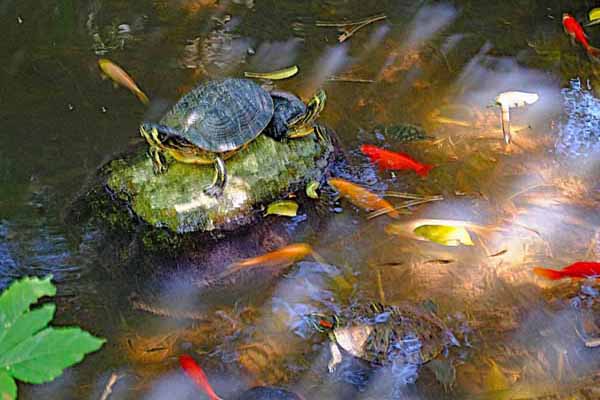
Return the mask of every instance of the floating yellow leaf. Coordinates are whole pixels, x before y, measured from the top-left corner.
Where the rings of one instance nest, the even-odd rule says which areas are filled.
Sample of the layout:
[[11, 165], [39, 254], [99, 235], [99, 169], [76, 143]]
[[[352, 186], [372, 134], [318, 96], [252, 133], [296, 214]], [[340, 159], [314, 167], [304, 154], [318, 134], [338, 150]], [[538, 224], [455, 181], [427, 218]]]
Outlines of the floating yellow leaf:
[[317, 181], [312, 181], [307, 185], [306, 190], [306, 195], [310, 198], [314, 199], [318, 199], [319, 197], [317, 190], [321, 184]]
[[299, 70], [297, 66], [295, 65], [290, 67], [283, 69], [275, 71], [263, 73], [253, 72], [244, 72], [244, 76], [248, 78], [268, 79], [273, 80], [280, 80], [289, 78], [297, 74]]
[[600, 19], [600, 8], [595, 8], [589, 11], [589, 21], [592, 22], [596, 21]]
[[418, 236], [439, 244], [447, 246], [457, 246], [461, 244], [472, 246], [473, 243], [468, 231], [464, 227], [460, 227], [440, 225], [423, 225], [414, 229], [413, 233]]
[[484, 379], [484, 383], [485, 387], [488, 391], [500, 391], [508, 389], [509, 387], [508, 381], [504, 374], [498, 366], [494, 361], [490, 359], [490, 368]]
[[267, 208], [265, 215], [277, 215], [293, 217], [297, 215], [298, 205], [296, 202], [289, 200], [280, 200], [282, 201], [277, 201], [270, 204]]

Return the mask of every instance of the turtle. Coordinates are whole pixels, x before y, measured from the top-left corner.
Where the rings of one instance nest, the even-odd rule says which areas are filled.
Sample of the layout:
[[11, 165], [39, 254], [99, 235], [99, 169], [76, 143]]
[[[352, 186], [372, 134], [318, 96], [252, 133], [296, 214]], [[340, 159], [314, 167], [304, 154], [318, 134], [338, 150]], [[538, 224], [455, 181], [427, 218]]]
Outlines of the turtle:
[[326, 99], [326, 95], [324, 91], [319, 89], [314, 95], [307, 105], [299, 98], [293, 94], [285, 91], [274, 90], [270, 92], [274, 105], [274, 116], [265, 130], [265, 134], [277, 140], [282, 140], [290, 138], [297, 138], [305, 136], [312, 133], [312, 123], [323, 109]]
[[450, 345], [459, 345], [458, 341], [440, 318], [426, 308], [408, 303], [397, 305], [386, 305], [376, 302], [365, 305], [354, 306], [339, 315], [324, 316], [320, 314], [312, 314], [308, 320], [319, 332], [328, 332], [332, 357], [328, 365], [329, 372], [334, 372], [336, 367], [342, 360], [340, 347], [353, 356], [368, 362], [374, 366], [408, 367], [413, 373], [408, 376], [406, 383], [414, 381], [418, 367], [434, 359]]
[[[182, 97], [158, 123], [145, 122], [140, 125], [140, 133], [150, 145], [148, 153], [152, 161], [155, 175], [163, 173], [168, 169], [165, 153], [179, 162], [193, 164], [215, 164], [215, 175], [212, 183], [203, 189], [206, 194], [213, 197], [220, 197], [227, 180], [225, 161], [261, 134], [271, 121], [274, 113], [273, 99], [269, 93], [250, 79], [226, 78], [204, 82]], [[301, 137], [313, 132], [309, 130], [303, 126], [312, 124], [324, 106], [325, 93], [320, 90], [306, 107], [305, 112], [296, 116], [293, 121], [294, 128], [307, 133], [294, 137]]]

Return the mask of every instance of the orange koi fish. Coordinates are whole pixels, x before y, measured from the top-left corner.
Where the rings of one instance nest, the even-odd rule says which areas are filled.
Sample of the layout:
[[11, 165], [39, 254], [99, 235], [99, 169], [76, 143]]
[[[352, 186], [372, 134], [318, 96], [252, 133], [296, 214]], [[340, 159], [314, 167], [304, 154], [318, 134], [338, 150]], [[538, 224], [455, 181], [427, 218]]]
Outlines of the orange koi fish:
[[191, 356], [184, 354], [179, 357], [179, 362], [186, 375], [203, 391], [204, 391], [210, 400], [223, 400], [214, 391], [208, 381], [207, 377], [202, 369], [198, 364]]
[[328, 180], [329, 185], [335, 188], [340, 194], [346, 198], [353, 204], [368, 211], [377, 210], [389, 210], [388, 215], [393, 218], [398, 218], [399, 214], [389, 202], [381, 198], [375, 194], [360, 186], [340, 178], [332, 178]]
[[266, 266], [270, 267], [279, 266], [288, 266], [314, 252], [310, 245], [303, 243], [297, 243], [285, 246], [277, 250], [255, 257], [242, 260], [229, 265], [221, 277], [228, 275], [243, 269], [256, 267], [257, 266]]
[[128, 89], [133, 92], [144, 105], [148, 105], [149, 100], [145, 93], [140, 89], [134, 81], [121, 67], [109, 60], [104, 58], [98, 59], [98, 64], [103, 73], [110, 78], [117, 84], [122, 86]]
[[600, 50], [590, 45], [587, 36], [582, 27], [574, 17], [567, 13], [563, 13], [562, 22], [565, 32], [571, 37], [573, 42], [578, 42], [582, 45], [589, 57], [590, 57], [596, 60], [600, 57]]
[[419, 176], [426, 177], [433, 167], [432, 165], [422, 164], [415, 160], [405, 153], [394, 152], [383, 149], [373, 145], [366, 144], [360, 147], [361, 152], [369, 157], [371, 161], [377, 165], [380, 170], [405, 170], [407, 169], [415, 171]]
[[557, 280], [565, 278], [577, 278], [600, 277], [600, 262], [576, 262], [560, 270], [555, 270], [543, 268], [534, 268], [533, 271], [536, 275], [553, 280]]

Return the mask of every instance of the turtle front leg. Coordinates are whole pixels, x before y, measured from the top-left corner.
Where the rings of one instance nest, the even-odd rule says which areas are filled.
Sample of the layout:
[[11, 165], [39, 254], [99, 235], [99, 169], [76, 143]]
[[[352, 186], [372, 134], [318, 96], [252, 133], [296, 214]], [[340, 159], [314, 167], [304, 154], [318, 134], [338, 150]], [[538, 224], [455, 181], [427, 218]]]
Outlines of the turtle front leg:
[[161, 149], [156, 146], [150, 146], [148, 153], [149, 156], [152, 161], [153, 165], [154, 174], [159, 175], [165, 173], [167, 170], [167, 162], [164, 153]]
[[215, 175], [212, 183], [203, 189], [204, 193], [212, 197], [219, 197], [222, 193], [224, 189], [227, 179], [227, 175], [225, 163], [221, 157], [216, 156], [214, 161], [215, 171]]

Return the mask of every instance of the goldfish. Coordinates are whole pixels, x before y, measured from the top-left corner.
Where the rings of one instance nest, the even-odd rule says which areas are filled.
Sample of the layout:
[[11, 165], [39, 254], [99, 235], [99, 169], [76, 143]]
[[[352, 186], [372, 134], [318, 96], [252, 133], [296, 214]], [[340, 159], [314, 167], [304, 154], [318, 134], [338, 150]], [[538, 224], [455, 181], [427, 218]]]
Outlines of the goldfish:
[[393, 218], [398, 218], [399, 214], [389, 202], [381, 198], [375, 194], [360, 186], [340, 178], [332, 178], [328, 180], [328, 184], [335, 188], [340, 194], [346, 198], [353, 204], [368, 211], [385, 209], [390, 211], [386, 215], [388, 215]]
[[521, 107], [532, 104], [538, 101], [539, 95], [535, 93], [531, 93], [518, 91], [507, 91], [509, 92], [504, 92], [498, 95], [495, 99], [496, 104], [501, 107], [502, 123], [502, 127], [505, 143], [509, 145], [511, 141], [510, 118], [510, 108]]
[[103, 73], [110, 78], [117, 84], [122, 86], [128, 89], [133, 92], [140, 101], [145, 105], [149, 104], [149, 100], [145, 93], [140, 89], [134, 81], [121, 67], [109, 60], [104, 58], [98, 59], [98, 64]]
[[395, 152], [390, 151], [371, 145], [366, 144], [360, 147], [361, 152], [369, 157], [373, 163], [377, 164], [380, 170], [402, 170], [409, 169], [415, 171], [420, 176], [425, 177], [433, 167], [433, 165], [422, 164], [415, 160], [405, 153]]
[[186, 375], [195, 382], [197, 386], [206, 393], [210, 400], [223, 400], [214, 391], [209, 383], [207, 378], [203, 370], [193, 358], [188, 355], [184, 354], [179, 357], [179, 362]]
[[576, 262], [560, 270], [555, 270], [537, 267], [532, 270], [537, 275], [548, 279], [555, 280], [566, 278], [586, 278], [595, 276], [600, 277], [600, 262]]
[[313, 249], [310, 245], [303, 243], [295, 243], [283, 247], [277, 250], [255, 257], [242, 260], [229, 265], [221, 277], [228, 275], [243, 269], [256, 267], [257, 266], [288, 266], [304, 258], [308, 255], [313, 253]]
[[600, 60], [600, 50], [594, 47], [589, 44], [588, 38], [581, 25], [577, 21], [574, 17], [567, 13], [563, 13], [562, 20], [563, 27], [565, 31], [571, 38], [573, 42], [578, 42], [582, 45], [589, 57], [597, 61]]

